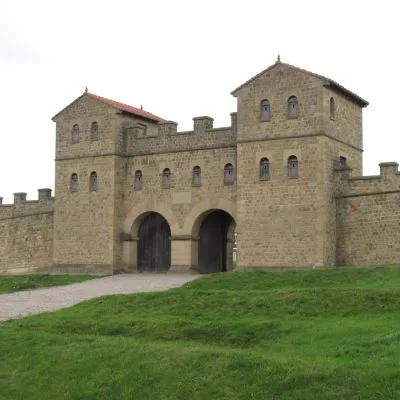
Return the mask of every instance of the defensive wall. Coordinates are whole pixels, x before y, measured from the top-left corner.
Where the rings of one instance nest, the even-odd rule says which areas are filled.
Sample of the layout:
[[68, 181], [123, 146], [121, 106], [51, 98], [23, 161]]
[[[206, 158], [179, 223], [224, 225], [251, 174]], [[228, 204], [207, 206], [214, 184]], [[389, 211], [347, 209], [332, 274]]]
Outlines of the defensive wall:
[[53, 259], [53, 199], [51, 196], [51, 189], [38, 189], [39, 195], [37, 200], [26, 200], [26, 193], [14, 193], [14, 204], [2, 204], [2, 198], [0, 198], [0, 273], [5, 274], [19, 274], [36, 272], [42, 268], [51, 267]]
[[56, 148], [55, 199], [49, 189], [39, 189], [39, 200], [27, 201], [25, 193], [15, 193], [14, 204], [0, 206], [0, 273], [27, 273], [35, 271], [72, 272], [104, 274], [150, 268], [153, 261], [149, 255], [160, 254], [160, 269], [183, 270], [193, 269], [214, 272], [229, 269], [231, 265], [233, 229], [237, 235], [237, 266], [242, 267], [313, 267], [343, 265], [377, 265], [400, 264], [400, 176], [397, 163], [381, 163], [379, 176], [362, 176], [362, 110], [369, 103], [330, 79], [281, 62], [279, 58], [275, 63], [231, 92], [237, 99], [237, 112], [231, 113], [231, 126], [215, 128], [211, 116], [194, 117], [192, 131], [178, 132], [177, 122], [163, 119], [143, 110], [85, 92], [52, 118], [56, 125]]
[[400, 264], [400, 173], [396, 162], [380, 163], [380, 174], [376, 176], [352, 176], [352, 169], [344, 169], [337, 171], [338, 177], [337, 208], [337, 265], [375, 265]]

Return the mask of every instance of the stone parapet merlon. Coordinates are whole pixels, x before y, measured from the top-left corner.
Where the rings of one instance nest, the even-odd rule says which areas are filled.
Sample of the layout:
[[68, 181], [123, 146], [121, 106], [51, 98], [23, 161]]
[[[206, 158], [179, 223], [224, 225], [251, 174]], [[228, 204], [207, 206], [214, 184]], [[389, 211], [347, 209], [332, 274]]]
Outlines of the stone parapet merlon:
[[236, 145], [236, 113], [231, 113], [231, 122], [232, 126], [214, 128], [212, 118], [207, 116], [197, 117], [193, 118], [193, 130], [189, 131], [178, 132], [178, 124], [173, 121], [160, 121], [156, 126], [156, 130], [148, 128], [146, 133], [143, 127], [137, 125], [124, 127], [125, 131], [125, 142], [124, 151], [125, 155], [131, 156], [164, 153], [171, 153], [183, 151], [189, 151], [233, 147]]
[[18, 192], [14, 193], [14, 200], [13, 204], [3, 204], [3, 197], [0, 198], [0, 219], [4, 219], [17, 217], [25, 215], [39, 214], [53, 211], [53, 204], [54, 198], [51, 196], [52, 190], [47, 188], [38, 189], [38, 200], [27, 200], [27, 193], [23, 192]]
[[362, 176], [352, 176], [352, 170], [349, 168], [340, 168], [336, 169], [337, 183], [337, 197], [343, 197], [360, 196], [364, 195], [384, 193], [400, 192], [400, 173], [398, 169], [399, 165], [397, 162], [385, 162], [379, 164], [380, 170], [380, 175]]
[[199, 117], [194, 117], [193, 120], [193, 129], [195, 134], [199, 134], [203, 133], [208, 130], [211, 130], [213, 127], [213, 118], [212, 118], [208, 116], [201, 116]]
[[177, 129], [178, 123], [173, 121], [161, 121], [158, 123], [158, 127], [159, 135], [172, 135], [177, 133]]

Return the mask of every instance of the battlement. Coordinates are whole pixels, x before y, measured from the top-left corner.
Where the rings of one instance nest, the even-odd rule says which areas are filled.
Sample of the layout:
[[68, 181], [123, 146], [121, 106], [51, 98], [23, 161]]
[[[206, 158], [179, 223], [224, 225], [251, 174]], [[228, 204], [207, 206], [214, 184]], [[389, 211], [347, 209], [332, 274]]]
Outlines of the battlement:
[[214, 128], [213, 123], [214, 119], [208, 116], [201, 116], [193, 118], [193, 130], [188, 131], [184, 131], [178, 132], [177, 128], [179, 123], [172, 121], [161, 121], [157, 124], [158, 126], [158, 136], [165, 135], [165, 134], [169, 135], [180, 134], [178, 135], [187, 134], [202, 134], [210, 132], [217, 132], [223, 130], [230, 130], [234, 134], [236, 134], [237, 118], [237, 112], [230, 113], [231, 119], [231, 126], [227, 127]]
[[169, 152], [197, 150], [212, 148], [221, 148], [235, 146], [236, 140], [237, 112], [231, 114], [231, 126], [216, 128], [213, 125], [213, 118], [206, 116], [202, 116], [193, 118], [193, 130], [178, 132], [178, 123], [171, 121], [161, 121], [156, 125], [155, 129], [137, 124], [125, 127], [125, 150], [128, 155], [139, 155]]
[[13, 204], [3, 204], [3, 199], [4, 198], [0, 197], [0, 219], [7, 219], [16, 217], [20, 217], [24, 215], [41, 214], [39, 213], [52, 212], [53, 210], [53, 204], [54, 198], [50, 195], [52, 194], [52, 190], [48, 188], [42, 188], [38, 190], [38, 200], [27, 200], [27, 193], [23, 192], [18, 192], [14, 193], [14, 200]]
[[359, 196], [371, 194], [384, 193], [398, 191], [400, 192], [400, 179], [399, 164], [396, 162], [384, 162], [379, 164], [380, 170], [380, 175], [362, 176], [352, 176], [352, 168], [340, 168], [336, 169], [338, 180], [338, 197], [346, 197]]

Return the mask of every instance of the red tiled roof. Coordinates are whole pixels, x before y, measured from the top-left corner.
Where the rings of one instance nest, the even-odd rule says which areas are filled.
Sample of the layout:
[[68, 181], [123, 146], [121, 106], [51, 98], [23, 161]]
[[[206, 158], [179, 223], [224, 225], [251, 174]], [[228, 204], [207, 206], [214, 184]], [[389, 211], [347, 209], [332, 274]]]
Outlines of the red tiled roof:
[[87, 95], [102, 102], [122, 111], [123, 111], [139, 116], [159, 122], [159, 121], [163, 121], [163, 119], [155, 115], [141, 109], [121, 103], [116, 101], [99, 96], [91, 93], [87, 93]]

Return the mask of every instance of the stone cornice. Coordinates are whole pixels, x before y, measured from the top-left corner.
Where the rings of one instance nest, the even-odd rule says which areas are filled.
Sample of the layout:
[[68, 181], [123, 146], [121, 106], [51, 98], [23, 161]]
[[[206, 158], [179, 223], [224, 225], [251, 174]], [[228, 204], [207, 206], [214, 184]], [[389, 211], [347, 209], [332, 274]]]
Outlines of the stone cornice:
[[53, 214], [55, 212], [53, 211], [46, 211], [42, 212], [38, 212], [26, 214], [16, 215], [4, 217], [0, 217], [0, 220], [5, 220], [21, 218], [33, 216], [49, 214]]
[[400, 193], [400, 189], [396, 189], [398, 190], [381, 191], [377, 192], [378, 191], [372, 192], [367, 192], [351, 194], [341, 195], [336, 197], [336, 199], [348, 198], [359, 197], [370, 196], [379, 195], [383, 195]]

